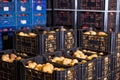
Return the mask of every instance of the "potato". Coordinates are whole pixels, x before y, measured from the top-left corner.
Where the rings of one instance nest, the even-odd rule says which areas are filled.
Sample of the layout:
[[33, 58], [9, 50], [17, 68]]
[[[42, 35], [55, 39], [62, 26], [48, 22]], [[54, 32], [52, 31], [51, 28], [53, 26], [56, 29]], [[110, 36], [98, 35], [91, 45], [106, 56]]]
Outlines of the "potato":
[[61, 28], [61, 31], [66, 31], [66, 29], [65, 28]]
[[29, 63], [28, 66], [30, 68], [34, 69], [37, 64], [36, 62], [31, 62], [33, 63]]
[[105, 54], [102, 52], [100, 52], [99, 55], [101, 55], [101, 56]]
[[10, 54], [10, 59], [15, 60], [15, 58], [18, 57], [14, 54]]
[[63, 68], [54, 68], [55, 71], [62, 71], [66, 69]]
[[60, 61], [63, 61], [65, 58], [64, 57], [60, 57]]
[[44, 65], [39, 64], [37, 65], [36, 65], [34, 69], [37, 70], [41, 71], [43, 66]]
[[73, 66], [76, 64], [72, 62], [68, 65]]
[[34, 33], [29, 33], [29, 36], [35, 37], [37, 35]]
[[[38, 71], [42, 71], [37, 68], [37, 67], [33, 68]], [[29, 68], [28, 66], [27, 68]]]
[[51, 60], [55, 62], [60, 61], [60, 57], [55, 57]]
[[48, 73], [52, 74], [53, 71], [49, 65], [44, 65], [42, 69], [42, 71]]
[[29, 35], [25, 33], [24, 34], [25, 37], [29, 37]]
[[10, 60], [6, 61], [11, 63], [15, 60], [12, 59], [8, 59]]
[[90, 56], [92, 57], [93, 58], [99, 57], [95, 54]]
[[120, 57], [120, 53], [117, 53], [117, 57]]
[[90, 32], [84, 32], [85, 35], [90, 35]]
[[83, 52], [79, 50], [76, 50], [73, 55], [77, 55]]
[[67, 33], [68, 36], [72, 36], [72, 33], [70, 32]]
[[52, 62], [58, 62], [54, 59], [51, 59]]
[[93, 66], [93, 63], [89, 63], [88, 65], [89, 67]]
[[91, 36], [92, 35], [96, 35], [97, 33], [94, 31], [90, 31]]
[[[53, 48], [49, 48], [48, 51], [50, 52], [54, 52], [55, 49]], [[53, 46], [51, 43], [50, 46]]]
[[87, 58], [87, 55], [85, 55], [80, 58], [85, 59]]
[[88, 62], [85, 60], [83, 60], [79, 63], [82, 64]]
[[64, 66], [65, 65], [69, 65], [70, 64], [72, 60], [67, 58], [66, 57], [63, 61]]
[[3, 55], [2, 56], [2, 60], [7, 62], [10, 58], [9, 59], [9, 54], [5, 54]]
[[89, 53], [96, 54], [98, 52], [88, 50], [87, 52]]
[[108, 35], [104, 32], [98, 32], [98, 35], [101, 36], [106, 36]]
[[48, 63], [45, 64], [48, 65], [50, 68], [51, 69], [53, 70], [54, 66], [52, 64]]
[[75, 56], [80, 54], [78, 52], [74, 52], [73, 56], [74, 55]]
[[47, 73], [52, 74], [54, 70], [57, 71], [61, 71], [66, 69], [62, 68], [59, 68], [55, 67], [55, 69], [53, 65], [49, 63], [43, 64], [37, 64], [36, 62], [30, 61], [26, 63], [28, 63], [28, 66], [24, 66], [27, 68], [36, 69], [34, 70], [41, 71]]
[[77, 59], [73, 59], [72, 62], [74, 63], [78, 63], [78, 60]]
[[17, 59], [15, 60], [19, 60], [23, 59], [19, 56], [15, 58]]
[[48, 33], [55, 33], [55, 31], [51, 31]]
[[48, 38], [48, 40], [53, 40], [54, 38], [54, 36], [53, 35], [49, 35]]
[[77, 59], [73, 59], [71, 63], [69, 64], [72, 66], [74, 66], [77, 62], [78, 64], [78, 60]]
[[87, 56], [85, 55], [84, 54], [82, 51], [78, 50], [72, 55], [75, 57], [79, 58], [86, 59]]
[[28, 68], [30, 67], [26, 66], [24, 67]]
[[69, 70], [67, 73], [68, 74], [72, 74], [72, 71]]
[[89, 56], [85, 59], [90, 60], [92, 60], [92, 58], [93, 57]]
[[105, 63], [106, 63], [110, 60], [109, 59], [108, 57], [105, 57], [104, 61], [105, 59]]
[[43, 34], [47, 34], [47, 31], [43, 31]]
[[20, 36], [24, 36], [24, 34], [25, 33], [21, 32], [17, 34]]
[[87, 56], [83, 54], [80, 54], [80, 58], [85, 59], [86, 59]]
[[27, 64], [32, 63], [34, 62], [31, 60], [30, 59], [27, 63]]
[[59, 29], [54, 30], [57, 31], [59, 31]]
[[83, 52], [87, 52], [87, 50], [83, 50]]
[[25, 53], [22, 53], [23, 56], [29, 56]]
[[82, 51], [78, 50], [76, 52], [80, 54], [84, 54]]
[[80, 55], [78, 54], [75, 55], [75, 54], [72, 56], [79, 58], [80, 58]]
[[118, 38], [120, 38], [120, 34], [118, 32]]

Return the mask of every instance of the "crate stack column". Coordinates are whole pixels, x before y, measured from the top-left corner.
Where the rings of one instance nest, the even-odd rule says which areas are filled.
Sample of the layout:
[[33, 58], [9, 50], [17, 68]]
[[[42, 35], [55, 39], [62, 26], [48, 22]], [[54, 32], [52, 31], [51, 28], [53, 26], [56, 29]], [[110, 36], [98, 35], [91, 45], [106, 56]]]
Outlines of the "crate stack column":
[[13, 30], [16, 30], [16, 21], [15, 16], [16, 18], [15, 12], [16, 8], [15, 5], [16, 7], [15, 0], [6, 0], [8, 1], [4, 0], [0, 0], [0, 50], [6, 49], [10, 49], [13, 48]]
[[17, 26], [16, 24], [17, 28], [18, 29], [31, 29], [32, 27], [32, 13], [31, 15], [32, 11], [32, 0], [16, 0], [17, 9], [16, 10], [16, 14], [17, 18], [16, 16], [17, 22]]
[[33, 27], [40, 26], [46, 26], [46, 0], [33, 0], [32, 3], [32, 23]]
[[0, 0], [0, 29], [6, 29], [4, 28], [12, 29], [16, 29], [16, 25], [15, 16], [15, 0], [6, 0], [8, 1], [4, 0]]

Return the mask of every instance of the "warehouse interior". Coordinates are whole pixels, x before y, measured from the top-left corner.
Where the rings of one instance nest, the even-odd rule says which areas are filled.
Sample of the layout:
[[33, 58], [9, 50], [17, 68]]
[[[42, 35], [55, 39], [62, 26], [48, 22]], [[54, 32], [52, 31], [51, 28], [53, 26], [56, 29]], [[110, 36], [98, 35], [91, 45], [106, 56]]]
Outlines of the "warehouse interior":
[[120, 80], [120, 31], [120, 0], [0, 0], [0, 80]]

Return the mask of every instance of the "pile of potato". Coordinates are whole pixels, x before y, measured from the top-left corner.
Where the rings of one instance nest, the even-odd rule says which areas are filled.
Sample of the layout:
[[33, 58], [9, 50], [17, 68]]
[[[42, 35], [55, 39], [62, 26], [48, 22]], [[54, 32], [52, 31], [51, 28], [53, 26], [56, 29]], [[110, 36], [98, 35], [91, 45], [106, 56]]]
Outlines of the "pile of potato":
[[87, 31], [89, 32], [84, 32], [84, 34], [89, 35], [97, 35], [102, 36], [106, 36], [108, 35], [104, 32], [99, 32], [91, 31]]
[[73, 56], [79, 58], [86, 59], [87, 58], [87, 54], [86, 56], [82, 51], [78, 50], [75, 51], [77, 52], [74, 52]]
[[57, 63], [65, 65], [73, 66], [78, 63], [78, 60], [76, 59], [71, 59], [63, 57], [53, 57], [55, 58], [51, 59], [51, 61]]
[[28, 34], [23, 32], [19, 32], [18, 35], [20, 36], [31, 37], [36, 37], [37, 35], [38, 34], [32, 33], [28, 33]]
[[15, 54], [20, 55], [25, 57], [27, 57], [29, 56], [25, 53], [19, 53], [19, 52]]
[[65, 36], [65, 45], [68, 49], [73, 47], [74, 43], [74, 38], [72, 32], [67, 32], [67, 34]]
[[56, 48], [55, 43], [56, 45], [56, 38], [53, 34], [49, 34], [45, 41], [46, 52], [54, 52]]
[[[87, 50], [89, 51], [85, 50], [81, 51], [80, 50], [76, 50], [73, 54], [73, 56], [79, 58], [88, 60], [92, 60], [93, 58], [97, 58], [98, 57], [97, 52], [91, 51]], [[84, 52], [88, 52], [92, 54], [92, 55], [89, 56], [84, 54]], [[101, 53], [98, 53], [102, 55], [103, 55], [102, 51]]]
[[16, 55], [12, 53], [10, 54], [6, 54], [2, 55], [1, 59], [2, 57], [2, 61], [9, 62], [11, 63], [15, 60], [21, 60], [22, 58], [21, 57]]
[[27, 64], [26, 68], [29, 68], [39, 71], [51, 74], [54, 72], [52, 71], [61, 71], [66, 69], [63, 68], [59, 68], [55, 67], [51, 64], [50, 63], [42, 64], [37, 64], [37, 63], [32, 61], [28, 61]]

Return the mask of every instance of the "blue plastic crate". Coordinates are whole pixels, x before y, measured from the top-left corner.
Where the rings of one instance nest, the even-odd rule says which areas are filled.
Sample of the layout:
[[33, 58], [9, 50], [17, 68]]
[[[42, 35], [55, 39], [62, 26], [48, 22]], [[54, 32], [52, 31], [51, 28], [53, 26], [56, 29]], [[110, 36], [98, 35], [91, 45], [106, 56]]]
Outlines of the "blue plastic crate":
[[16, 21], [17, 26], [16, 24], [18, 30], [19, 29], [25, 29], [23, 28], [31, 29], [32, 21], [32, 0], [16, 0], [16, 5], [17, 3], [16, 7], [17, 5], [16, 14], [16, 19], [17, 23]]
[[45, 26], [46, 24], [46, 12], [41, 12], [39, 13], [33, 14], [33, 20], [32, 21], [33, 25], [38, 25]]
[[[6, 0], [1, 0], [0, 3], [0, 28], [4, 29], [5, 28], [11, 27], [11, 25], [13, 29], [14, 28], [14, 30], [16, 25], [15, 14], [15, 0], [11, 0], [5, 1]], [[13, 27], [13, 26], [14, 26], [15, 27]]]
[[[9, 1], [5, 0], [0, 0], [0, 28], [12, 28], [16, 30], [17, 29], [22, 28], [27, 26], [27, 27], [31, 29], [32, 27], [30, 26], [42, 25], [40, 26], [45, 26], [46, 24], [46, 0], [7, 0]], [[28, 14], [28, 16], [24, 16], [24, 14]]]
[[33, 20], [32, 21], [32, 25], [35, 25], [33, 26], [37, 25], [46, 26], [46, 0], [33, 0], [32, 7], [33, 5], [32, 10], [32, 16]]
[[16, 26], [15, 18], [2, 18], [0, 22], [0, 27], [12, 26]]
[[[15, 13], [16, 8], [15, 5], [16, 7], [15, 0], [11, 0], [5, 1], [7, 0], [1, 0], [0, 3], [0, 28], [4, 28], [2, 29], [10, 27], [13, 26], [11, 27], [15, 26], [16, 26]], [[14, 28], [15, 28], [16, 27], [14, 27]]]
[[27, 27], [31, 29], [32, 23], [32, 17], [31, 13], [23, 13], [19, 12], [21, 13], [17, 14], [17, 29], [24, 28], [26, 27], [27, 29]]
[[10, 12], [14, 13], [16, 7], [15, 6], [15, 1], [17, 0], [12, 0], [4, 1], [6, 0], [1, 0], [0, 3], [1, 7], [0, 5], [0, 12], [4, 13], [5, 12]]
[[17, 12], [29, 12], [33, 9], [31, 9], [32, 5], [32, 0], [16, 0], [17, 8]]
[[33, 9], [32, 7], [33, 11], [34, 12], [38, 12], [38, 13], [42, 11], [44, 11], [42, 12], [46, 11], [46, 4], [45, 3], [41, 4], [42, 3], [35, 3], [37, 4], [33, 3], [32, 2]]

